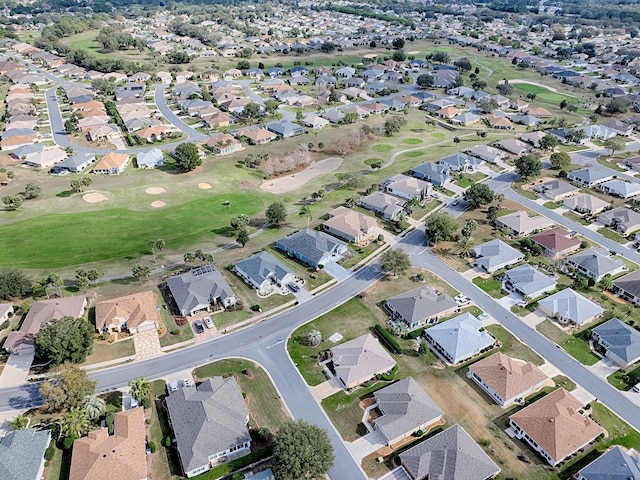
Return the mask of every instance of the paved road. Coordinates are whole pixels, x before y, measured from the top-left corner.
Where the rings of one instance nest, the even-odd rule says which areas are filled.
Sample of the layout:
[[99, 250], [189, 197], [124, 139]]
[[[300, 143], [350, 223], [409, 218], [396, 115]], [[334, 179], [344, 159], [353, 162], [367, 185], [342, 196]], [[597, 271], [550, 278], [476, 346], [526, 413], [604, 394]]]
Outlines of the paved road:
[[[608, 155], [610, 151], [603, 148], [596, 148], [596, 149], [585, 151], [574, 152], [570, 154], [573, 163], [588, 166], [597, 166], [599, 169], [610, 172], [610, 174], [622, 179], [635, 183], [639, 182], [638, 178], [623, 172], [611, 168], [596, 161], [598, 157]], [[636, 142], [631, 142], [626, 145], [625, 152], [636, 152], [640, 147], [640, 143]]]
[[163, 116], [176, 127], [183, 131], [188, 137], [186, 141], [194, 142], [198, 142], [206, 140], [208, 136], [196, 130], [187, 124], [176, 115], [169, 107], [166, 102], [165, 92], [168, 85], [164, 84], [154, 84], [155, 91], [154, 96], [155, 102]]

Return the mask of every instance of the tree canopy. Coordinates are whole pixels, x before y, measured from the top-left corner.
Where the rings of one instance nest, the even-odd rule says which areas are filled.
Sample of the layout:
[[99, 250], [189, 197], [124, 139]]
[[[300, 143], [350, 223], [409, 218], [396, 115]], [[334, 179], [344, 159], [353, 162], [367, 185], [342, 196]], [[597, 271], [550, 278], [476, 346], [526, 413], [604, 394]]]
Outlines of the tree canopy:
[[429, 239], [429, 240], [434, 239], [434, 241], [449, 240], [453, 240], [456, 235], [458, 224], [452, 217], [445, 213], [443, 212], [429, 216], [425, 224], [425, 232]]
[[416, 85], [421, 88], [429, 88], [433, 86], [434, 82], [434, 78], [432, 75], [428, 74], [420, 74], [416, 79]]
[[608, 139], [604, 142], [604, 147], [610, 150], [612, 155], [617, 151], [625, 150], [626, 142], [624, 138], [620, 136], [615, 136]]
[[319, 427], [308, 423], [302, 420], [289, 421], [280, 427], [274, 440], [273, 449], [273, 474], [280, 480], [323, 479], [325, 475], [334, 463], [333, 449], [327, 432]]
[[380, 266], [383, 271], [391, 273], [395, 276], [397, 276], [405, 273], [407, 269], [412, 265], [409, 256], [402, 249], [395, 249], [393, 250], [388, 250], [383, 253], [380, 258]]
[[275, 225], [279, 225], [283, 223], [286, 219], [287, 214], [285, 205], [281, 202], [274, 202], [267, 208], [266, 213], [266, 218], [268, 222]]
[[189, 142], [185, 142], [177, 146], [174, 152], [176, 166], [181, 170], [185, 171], [189, 171], [193, 170], [202, 164], [202, 163], [197, 146], [193, 143]]
[[69, 364], [63, 364], [59, 370], [58, 374], [54, 377], [44, 382], [40, 385], [39, 392], [48, 411], [59, 411], [65, 409], [78, 408], [82, 406], [86, 400], [86, 397], [95, 393], [96, 382], [89, 379], [88, 374], [77, 366]]
[[533, 154], [528, 154], [518, 157], [515, 161], [516, 171], [524, 180], [540, 175], [542, 168], [542, 164], [540, 160], [537, 155]]
[[554, 168], [559, 169], [566, 169], [571, 163], [571, 158], [568, 153], [564, 152], [558, 152], [551, 154], [550, 159], [551, 164]]
[[36, 358], [45, 361], [50, 361], [52, 366], [56, 366], [66, 362], [77, 363], [75, 364], [83, 363], [88, 355], [92, 353], [93, 345], [94, 327], [85, 319], [76, 319], [72, 317], [64, 317], [60, 319], [51, 321], [42, 327], [35, 338], [35, 348]]
[[23, 270], [16, 269], [5, 269], [0, 271], [0, 299], [7, 300], [14, 298], [21, 298], [27, 295], [32, 289], [32, 283]]
[[491, 203], [494, 199], [494, 193], [488, 185], [484, 183], [474, 183], [464, 192], [463, 197], [469, 204], [472, 209], [478, 208], [480, 206], [487, 205]]

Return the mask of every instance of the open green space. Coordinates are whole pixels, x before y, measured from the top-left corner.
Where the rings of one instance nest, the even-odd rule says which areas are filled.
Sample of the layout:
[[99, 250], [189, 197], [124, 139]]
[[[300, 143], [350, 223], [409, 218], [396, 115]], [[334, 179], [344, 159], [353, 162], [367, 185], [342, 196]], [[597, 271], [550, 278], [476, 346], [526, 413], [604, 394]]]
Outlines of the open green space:
[[402, 140], [402, 143], [410, 145], [416, 145], [424, 143], [422, 142], [424, 141], [418, 138], [406, 138]]
[[425, 155], [427, 153], [426, 152], [419, 150], [414, 150], [410, 151], [403, 153], [403, 156], [410, 158], [414, 158]]
[[106, 343], [102, 342], [93, 344], [93, 352], [86, 360], [85, 364], [93, 364], [133, 356], [135, 353], [133, 338], [130, 338], [112, 343]]
[[[486, 330], [497, 340], [502, 344], [498, 349], [505, 354], [519, 359], [527, 361], [539, 366], [544, 364], [544, 359], [518, 340], [502, 326], [497, 324], [486, 326]], [[488, 354], [493, 354], [493, 351]]]
[[522, 92], [525, 94], [536, 94], [535, 101], [547, 102], [551, 103], [558, 104], [563, 100], [567, 100], [569, 102], [577, 102], [577, 99], [570, 96], [555, 92], [553, 92], [549, 89], [545, 87], [537, 85], [522, 83], [511, 83], [515, 90]]
[[614, 231], [606, 227], [602, 227], [597, 230], [597, 234], [598, 233], [607, 238], [615, 241], [622, 244], [626, 244], [628, 241], [625, 237]]
[[396, 148], [392, 145], [386, 144], [378, 144], [372, 147], [373, 152], [374, 151], [382, 153], [387, 152]]
[[369, 158], [364, 161], [365, 164], [369, 166], [377, 162], [384, 162], [385, 161], [379, 158]]
[[[0, 240], [0, 266], [6, 267], [43, 268], [54, 268], [149, 253], [148, 238], [163, 238], [168, 247], [175, 248], [194, 244], [228, 225], [229, 219], [242, 213], [252, 215], [264, 208], [264, 197], [250, 193], [229, 193], [189, 202], [175, 207], [149, 212], [141, 212], [124, 209], [113, 209], [74, 214], [46, 215], [2, 226]], [[230, 207], [222, 206], [227, 199], [230, 203]]]
[[585, 365], [589, 366], [594, 364], [601, 359], [591, 351], [587, 342], [580, 338], [581, 334], [571, 335], [565, 332], [548, 320], [545, 320], [535, 327], [541, 333], [564, 349], [569, 354]]
[[562, 205], [560, 203], [551, 201], [548, 201], [543, 204], [544, 207], [553, 210], [558, 208]]
[[500, 281], [495, 279], [492, 277], [489, 278], [475, 277], [472, 281], [474, 284], [491, 296], [496, 299], [504, 297], [506, 294], [502, 290], [502, 285]]
[[638, 383], [640, 382], [640, 365], [638, 365], [634, 368], [632, 365], [629, 369], [620, 369], [615, 372], [608, 377], [607, 378], [608, 382], [615, 387], [620, 390], [625, 391], [629, 390]]

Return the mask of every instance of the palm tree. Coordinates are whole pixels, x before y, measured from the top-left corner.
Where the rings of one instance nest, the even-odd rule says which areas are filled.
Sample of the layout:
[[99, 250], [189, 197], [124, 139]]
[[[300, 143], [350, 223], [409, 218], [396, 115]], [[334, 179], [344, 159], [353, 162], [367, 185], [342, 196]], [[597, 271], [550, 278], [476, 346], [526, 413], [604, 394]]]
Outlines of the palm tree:
[[151, 248], [153, 257], [154, 259], [154, 263], [158, 263], [157, 262], [155, 254], [156, 241], [154, 240], [150, 240], [148, 243], [149, 247]]
[[150, 383], [146, 378], [140, 377], [136, 377], [135, 379], [129, 382], [129, 387], [131, 396], [138, 402], [142, 402], [144, 398], [149, 398], [151, 393], [151, 387]]
[[611, 274], [607, 274], [601, 279], [600, 284], [604, 291], [605, 290], [610, 290], [613, 286], [613, 280]]
[[307, 340], [309, 344], [309, 346], [313, 347], [317, 346], [320, 342], [322, 338], [321, 332], [317, 330], [311, 330], [307, 336]]
[[106, 409], [106, 404], [104, 400], [94, 394], [95, 395], [88, 395], [85, 399], [83, 406], [84, 413], [86, 413], [90, 420], [96, 420], [105, 413]]
[[91, 423], [87, 414], [83, 409], [73, 408], [65, 414], [62, 420], [62, 432], [65, 437], [80, 437], [87, 433], [91, 427]]
[[470, 256], [473, 245], [473, 238], [469, 237], [462, 236], [458, 242], [457, 247], [458, 254], [462, 257], [466, 257]]
[[161, 256], [165, 248], [166, 244], [164, 240], [165, 239], [157, 239], [155, 242], [155, 247], [159, 252]]
[[25, 415], [20, 414], [15, 417], [15, 418], [11, 420], [9, 424], [13, 430], [21, 430], [27, 427], [29, 420]]
[[299, 215], [302, 216], [306, 215], [307, 217], [307, 228], [309, 228], [309, 224], [312, 217], [310, 207], [307, 203], [301, 208]]
[[183, 259], [185, 264], [193, 263], [195, 260], [195, 254], [190, 252], [186, 252], [188, 253], [185, 253]]

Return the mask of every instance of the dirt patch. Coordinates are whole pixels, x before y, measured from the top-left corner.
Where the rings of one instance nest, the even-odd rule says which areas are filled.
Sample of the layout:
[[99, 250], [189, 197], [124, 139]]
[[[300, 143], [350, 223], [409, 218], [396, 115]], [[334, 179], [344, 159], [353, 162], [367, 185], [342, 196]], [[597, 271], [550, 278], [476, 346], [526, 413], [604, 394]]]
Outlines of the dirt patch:
[[83, 200], [88, 203], [99, 203], [107, 200], [108, 198], [105, 194], [94, 192], [96, 193], [88, 193], [83, 196]]
[[167, 205], [166, 204], [164, 201], [155, 201], [151, 203], [151, 206], [154, 208], [161, 208]]
[[201, 182], [203, 183], [198, 183], [198, 188], [203, 190], [207, 190], [212, 188], [212, 186], [208, 183]]
[[631, 305], [631, 303], [617, 296], [612, 293], [607, 291], [603, 291], [602, 294], [610, 300], [619, 304], [627, 305]]
[[164, 193], [166, 193], [166, 189], [162, 187], [148, 187], [144, 192], [150, 195], [156, 195]]
[[342, 164], [343, 159], [339, 157], [332, 157], [319, 161], [313, 163], [300, 172], [270, 180], [263, 182], [260, 188], [264, 191], [277, 194], [285, 193], [296, 190], [310, 181], [319, 176], [330, 172], [338, 168]]

